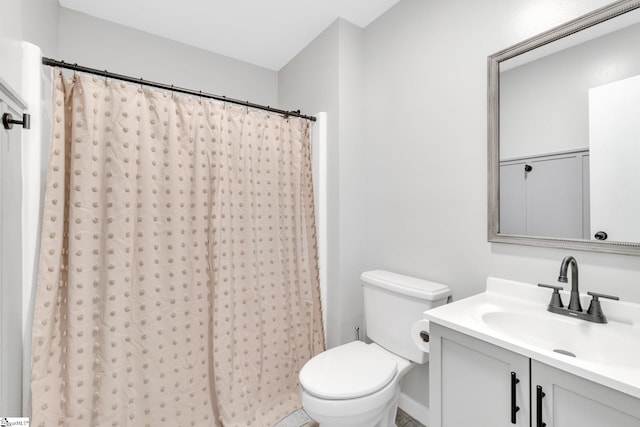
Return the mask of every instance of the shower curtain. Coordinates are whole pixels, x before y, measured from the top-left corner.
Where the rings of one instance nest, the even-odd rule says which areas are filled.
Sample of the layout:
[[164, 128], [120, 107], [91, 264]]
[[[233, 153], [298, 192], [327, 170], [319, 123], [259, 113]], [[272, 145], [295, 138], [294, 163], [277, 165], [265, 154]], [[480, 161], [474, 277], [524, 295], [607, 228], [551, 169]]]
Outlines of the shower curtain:
[[309, 122], [281, 116], [84, 75], [68, 78], [59, 73], [54, 80], [54, 126], [47, 180], [33, 331], [32, 390], [32, 426], [271, 426], [299, 406], [297, 375], [304, 363], [324, 348], [319, 291], [309, 143]]

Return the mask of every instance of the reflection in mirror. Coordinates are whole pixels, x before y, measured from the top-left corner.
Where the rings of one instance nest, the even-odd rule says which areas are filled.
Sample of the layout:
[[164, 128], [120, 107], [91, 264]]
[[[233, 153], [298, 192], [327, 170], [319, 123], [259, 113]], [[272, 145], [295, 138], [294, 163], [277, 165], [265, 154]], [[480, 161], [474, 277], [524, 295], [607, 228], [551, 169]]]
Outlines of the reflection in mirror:
[[621, 1], [489, 57], [489, 137], [490, 195], [489, 240], [506, 242], [630, 253], [640, 253], [640, 170], [635, 159], [640, 159], [640, 27], [640, 1]]

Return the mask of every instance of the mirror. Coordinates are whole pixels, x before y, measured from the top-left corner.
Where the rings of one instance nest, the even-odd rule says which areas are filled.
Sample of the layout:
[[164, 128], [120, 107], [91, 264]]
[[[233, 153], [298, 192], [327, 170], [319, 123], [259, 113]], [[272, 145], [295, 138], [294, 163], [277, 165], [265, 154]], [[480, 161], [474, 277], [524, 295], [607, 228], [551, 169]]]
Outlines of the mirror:
[[623, 0], [611, 4], [488, 57], [488, 149], [489, 241], [640, 255], [640, 56], [637, 52], [640, 45], [640, 0]]

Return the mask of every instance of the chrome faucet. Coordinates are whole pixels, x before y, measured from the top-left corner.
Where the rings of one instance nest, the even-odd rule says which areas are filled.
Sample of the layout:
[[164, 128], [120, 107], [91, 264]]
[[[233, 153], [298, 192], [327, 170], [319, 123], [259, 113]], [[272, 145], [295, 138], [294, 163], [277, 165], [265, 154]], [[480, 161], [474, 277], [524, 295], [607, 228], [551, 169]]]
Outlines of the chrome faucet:
[[564, 283], [568, 282], [567, 274], [570, 266], [571, 268], [571, 289], [569, 306], [565, 308], [562, 301], [559, 291], [563, 289], [561, 286], [538, 284], [538, 286], [553, 289], [552, 297], [548, 307], [548, 311], [558, 314], [572, 317], [576, 317], [580, 319], [598, 323], [607, 323], [607, 319], [602, 310], [600, 303], [599, 298], [606, 298], [615, 300], [619, 300], [619, 297], [592, 292], [587, 292], [592, 298], [589, 308], [586, 312], [582, 310], [580, 299], [578, 281], [578, 269], [577, 262], [573, 256], [567, 256], [562, 260], [558, 281]]
[[558, 282], [564, 283], [568, 283], [567, 275], [568, 267], [571, 266], [571, 287], [570, 300], [568, 308], [575, 311], [582, 311], [582, 307], [580, 301], [578, 279], [578, 267], [577, 262], [573, 256], [566, 256], [562, 261], [558, 278]]

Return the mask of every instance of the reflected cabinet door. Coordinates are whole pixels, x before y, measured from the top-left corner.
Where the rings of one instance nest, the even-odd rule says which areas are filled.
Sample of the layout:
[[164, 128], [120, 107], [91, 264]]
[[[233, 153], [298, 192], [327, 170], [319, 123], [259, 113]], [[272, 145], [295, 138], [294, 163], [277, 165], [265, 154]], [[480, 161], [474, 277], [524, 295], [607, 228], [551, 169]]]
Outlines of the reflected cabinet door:
[[504, 234], [523, 235], [527, 235], [527, 214], [526, 209], [527, 205], [526, 192], [526, 173], [525, 168], [527, 165], [524, 160], [500, 165], [500, 233]]
[[583, 182], [585, 174], [589, 173], [588, 168], [584, 168], [583, 158], [588, 155], [588, 149], [564, 154], [548, 154], [500, 162], [500, 233], [527, 236], [556, 237], [570, 239], [585, 239], [583, 224], [589, 213], [588, 200], [584, 200]]

